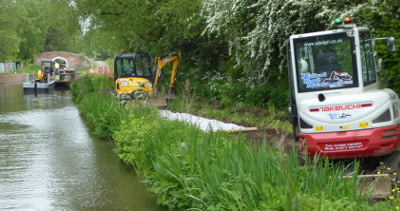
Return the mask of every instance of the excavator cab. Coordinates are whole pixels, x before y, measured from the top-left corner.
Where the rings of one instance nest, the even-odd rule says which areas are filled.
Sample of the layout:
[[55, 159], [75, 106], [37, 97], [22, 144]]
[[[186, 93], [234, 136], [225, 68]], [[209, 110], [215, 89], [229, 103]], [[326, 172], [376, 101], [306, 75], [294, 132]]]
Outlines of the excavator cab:
[[45, 83], [47, 81], [48, 77], [48, 76], [52, 77], [54, 70], [54, 64], [55, 64], [53, 60], [49, 60], [45, 59], [47, 60], [41, 60], [41, 68], [38, 72], [36, 80], [42, 83]]
[[151, 81], [153, 77], [151, 69], [151, 58], [149, 54], [142, 52], [137, 53], [122, 53], [116, 56], [114, 62], [114, 70], [115, 88], [118, 98], [124, 100], [141, 100], [148, 99], [153, 91], [153, 87]]
[[156, 97], [157, 91], [157, 87], [162, 70], [168, 62], [174, 62], [171, 78], [170, 89], [174, 89], [176, 74], [180, 60], [180, 50], [178, 52], [155, 58], [155, 66], [153, 71], [151, 65], [151, 58], [149, 54], [145, 52], [125, 53], [118, 54], [115, 58], [114, 63], [114, 68], [115, 90], [117, 94], [117, 98], [121, 101], [138, 100], [145, 100]]
[[150, 80], [152, 79], [151, 62], [151, 58], [149, 54], [147, 53], [142, 52], [140, 53], [124, 53], [117, 55], [114, 62], [115, 68], [116, 71], [114, 72], [115, 76], [115, 79], [122, 78], [128, 78], [135, 77], [144, 78]]

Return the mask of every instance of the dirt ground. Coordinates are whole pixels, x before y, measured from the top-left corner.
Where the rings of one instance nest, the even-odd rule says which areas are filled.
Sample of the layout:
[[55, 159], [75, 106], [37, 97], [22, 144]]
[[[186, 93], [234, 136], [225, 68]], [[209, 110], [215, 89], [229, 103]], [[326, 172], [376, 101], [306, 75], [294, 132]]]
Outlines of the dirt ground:
[[94, 61], [95, 67], [91, 68], [89, 71], [90, 74], [101, 74], [105, 76], [105, 77], [109, 79], [113, 79], [114, 76], [112, 71], [109, 66], [107, 62], [103, 61]]
[[254, 142], [261, 142], [265, 141], [269, 143], [272, 146], [276, 147], [278, 151], [285, 152], [290, 152], [294, 143], [295, 143], [294, 138], [292, 134], [286, 134], [280, 133], [276, 131], [266, 131], [258, 129], [259, 130], [254, 131], [250, 131], [244, 132], [243, 133], [248, 140], [250, 140]]
[[[267, 129], [261, 128], [256, 125], [253, 125], [245, 121], [237, 122], [232, 122], [228, 119], [222, 118], [221, 121], [228, 123], [233, 123], [241, 126], [248, 127], [257, 127], [257, 130], [253, 130], [244, 132], [242, 132], [247, 138], [249, 140], [255, 142], [260, 142], [267, 141], [271, 146], [275, 146], [279, 151], [284, 152], [290, 152], [295, 141], [294, 137], [292, 133], [288, 134], [283, 132], [272, 129]], [[270, 115], [270, 112], [266, 109], [255, 107], [251, 108], [246, 108], [240, 111], [235, 112], [243, 112], [243, 116], [247, 112], [252, 113], [257, 116], [261, 117]], [[200, 100], [199, 104], [206, 104], [212, 106], [218, 107], [217, 103], [213, 102], [201, 102]], [[290, 121], [285, 119], [281, 119], [281, 121]], [[207, 116], [203, 118], [208, 118]]]
[[4, 84], [19, 83], [25, 82], [26, 78], [26, 74], [25, 73], [19, 74], [12, 73], [8, 74], [0, 74], [0, 84]]

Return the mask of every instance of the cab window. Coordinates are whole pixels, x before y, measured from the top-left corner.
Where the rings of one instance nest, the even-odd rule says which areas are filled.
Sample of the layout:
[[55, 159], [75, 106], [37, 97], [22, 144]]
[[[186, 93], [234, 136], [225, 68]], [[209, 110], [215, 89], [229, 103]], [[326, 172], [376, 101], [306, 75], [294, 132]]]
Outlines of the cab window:
[[302, 37], [294, 39], [294, 49], [296, 65], [296, 73], [298, 88], [299, 92], [306, 92], [344, 88], [358, 87], [357, 75], [356, 54], [353, 46], [355, 41], [354, 37], [349, 36], [345, 33], [336, 33], [309, 37]]
[[145, 77], [150, 77], [151, 75], [151, 70], [149, 58], [146, 54], [137, 54], [136, 59], [136, 71], [138, 75], [138, 76]]
[[117, 61], [116, 59], [117, 71], [117, 76], [120, 77], [130, 77], [135, 75], [134, 72], [134, 67], [133, 60], [131, 59], [118, 59]]
[[367, 85], [376, 82], [376, 74], [374, 60], [374, 54], [371, 34], [368, 32], [360, 32], [360, 51], [362, 70], [362, 76], [364, 84], [365, 85]]

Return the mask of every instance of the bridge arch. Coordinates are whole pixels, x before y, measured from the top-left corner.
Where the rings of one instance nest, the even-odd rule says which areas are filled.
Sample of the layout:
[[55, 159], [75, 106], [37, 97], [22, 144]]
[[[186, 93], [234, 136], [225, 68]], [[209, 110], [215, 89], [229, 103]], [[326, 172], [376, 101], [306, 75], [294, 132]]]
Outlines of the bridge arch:
[[68, 60], [62, 57], [58, 56], [54, 58], [53, 57], [52, 61], [62, 60], [65, 65], [65, 67], [68, 67]]
[[68, 68], [72, 69], [91, 68], [93, 65], [91, 60], [84, 56], [77, 54], [68, 52], [60, 51], [56, 51], [52, 52], [46, 52], [35, 55], [34, 62], [36, 65], [40, 65], [41, 60], [44, 59], [49, 59], [54, 61], [58, 59], [60, 59], [66, 62]]

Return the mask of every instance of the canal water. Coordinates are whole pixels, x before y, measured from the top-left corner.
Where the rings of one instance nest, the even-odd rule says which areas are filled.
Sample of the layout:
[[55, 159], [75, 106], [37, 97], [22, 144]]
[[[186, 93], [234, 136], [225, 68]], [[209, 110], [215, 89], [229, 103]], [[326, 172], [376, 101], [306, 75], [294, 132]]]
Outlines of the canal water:
[[0, 210], [139, 210], [165, 210], [165, 208], [158, 206], [146, 190], [144, 184], [139, 182], [134, 170], [121, 164], [113, 151], [113, 144], [106, 141], [96, 139], [82, 121], [76, 107], [72, 102], [70, 91], [66, 90], [56, 90], [52, 93], [46, 94], [24, 94], [21, 84], [13, 84], [9, 85], [0, 85]]

